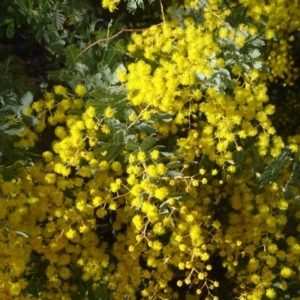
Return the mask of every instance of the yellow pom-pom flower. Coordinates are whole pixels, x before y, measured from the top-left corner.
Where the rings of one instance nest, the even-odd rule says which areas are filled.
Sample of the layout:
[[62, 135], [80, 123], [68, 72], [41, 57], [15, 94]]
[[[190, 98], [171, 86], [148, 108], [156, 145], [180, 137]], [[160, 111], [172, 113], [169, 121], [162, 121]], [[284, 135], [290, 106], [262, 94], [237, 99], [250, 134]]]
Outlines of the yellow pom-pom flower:
[[85, 86], [81, 85], [77, 85], [75, 88], [75, 93], [79, 96], [81, 97], [85, 95], [86, 94], [86, 90]]

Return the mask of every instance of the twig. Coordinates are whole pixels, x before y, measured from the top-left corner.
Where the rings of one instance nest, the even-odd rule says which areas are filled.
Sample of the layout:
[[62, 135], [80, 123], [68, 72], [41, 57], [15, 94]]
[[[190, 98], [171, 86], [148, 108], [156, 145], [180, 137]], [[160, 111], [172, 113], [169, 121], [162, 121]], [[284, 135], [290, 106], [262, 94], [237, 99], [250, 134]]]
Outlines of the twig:
[[160, 0], [160, 4], [162, 16], [163, 22], [165, 22], [164, 9], [162, 3], [162, 1]]
[[[140, 28], [132, 29], [126, 28], [121, 30], [115, 34], [111, 36], [106, 38], [100, 39], [91, 44], [83, 50], [80, 52], [79, 56], [80, 56], [85, 52], [94, 46], [101, 42], [109, 41], [117, 37], [123, 33], [126, 32], [141, 32], [149, 28]], [[174, 17], [173, 19], [185, 18], [186, 17], [192, 16], [196, 16], [206, 13], [203, 11], [199, 11], [201, 12], [184, 15], [179, 15]], [[162, 14], [163, 20], [163, 22], [161, 23], [156, 24], [155, 26], [159, 26], [166, 22], [165, 21], [162, 3], [160, 1]], [[228, 8], [230, 9], [235, 8], [236, 8], [244, 5], [240, 4], [239, 4]], [[211, 10], [211, 12], [215, 12], [215, 10]]]
[[79, 56], [80, 56], [85, 52], [97, 44], [101, 42], [103, 42], [111, 40], [115, 38], [125, 32], [141, 32], [147, 28], [142, 28], [140, 29], [121, 29], [120, 31], [113, 35], [109, 37], [97, 40], [97, 41], [91, 44], [83, 50], [80, 52]]

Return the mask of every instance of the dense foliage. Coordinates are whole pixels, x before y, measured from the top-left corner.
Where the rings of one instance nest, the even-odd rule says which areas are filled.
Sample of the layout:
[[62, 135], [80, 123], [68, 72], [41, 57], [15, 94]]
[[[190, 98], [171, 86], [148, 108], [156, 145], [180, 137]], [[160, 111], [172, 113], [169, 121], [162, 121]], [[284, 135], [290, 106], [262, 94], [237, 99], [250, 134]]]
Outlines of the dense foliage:
[[299, 96], [300, 5], [298, 1], [218, 0], [181, 1], [103, 0], [102, 7], [94, 1], [5, 1], [1, 3], [0, 92], [0, 258], [0, 299], [249, 299], [300, 299], [300, 223]]

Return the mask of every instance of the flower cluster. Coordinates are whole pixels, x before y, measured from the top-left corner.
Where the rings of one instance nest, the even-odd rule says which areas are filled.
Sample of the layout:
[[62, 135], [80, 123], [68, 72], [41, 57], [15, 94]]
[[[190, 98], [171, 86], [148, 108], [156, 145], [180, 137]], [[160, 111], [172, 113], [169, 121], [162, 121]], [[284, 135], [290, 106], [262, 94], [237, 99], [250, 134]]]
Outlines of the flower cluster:
[[[127, 102], [124, 111], [113, 101], [85, 101], [90, 91], [82, 84], [75, 86], [73, 91], [59, 84], [32, 105], [24, 114], [37, 117], [39, 123], [33, 128], [26, 127], [14, 144], [18, 147], [36, 147], [42, 154], [29, 167], [18, 169], [16, 179], [6, 181], [0, 177], [1, 224], [0, 241], [0, 254], [2, 261], [0, 272], [0, 294], [27, 299], [22, 294], [30, 284], [31, 275], [42, 271], [45, 276], [45, 286], [38, 299], [75, 299], [82, 279], [96, 290], [103, 285], [113, 293], [113, 299], [198, 299], [200, 294], [216, 300], [229, 280], [233, 286], [230, 296], [244, 300], [279, 299], [298, 282], [300, 266], [300, 204], [294, 200], [299, 193], [299, 184], [294, 180], [299, 172], [298, 151], [300, 136], [281, 137], [274, 128], [275, 104], [270, 103], [267, 87], [268, 74], [261, 66], [269, 60], [253, 49], [253, 39], [259, 45], [264, 44], [257, 33], [263, 15], [269, 16], [265, 34], [270, 41], [277, 30], [276, 21], [270, 14], [273, 5], [265, 5], [262, 9], [253, 1], [241, 1], [249, 10], [252, 21], [234, 28], [230, 22], [230, 10], [219, 10], [219, 1], [212, 1], [203, 8], [203, 22], [199, 23], [190, 16], [172, 19], [151, 27], [140, 34], [134, 33], [127, 50], [133, 55], [137, 52], [144, 57], [128, 65], [128, 71], [118, 70], [119, 79], [127, 90]], [[271, 51], [270, 55], [271, 79], [284, 74], [291, 82], [290, 66], [280, 70]], [[283, 61], [287, 59], [288, 48], [284, 39], [271, 45], [275, 49], [280, 46]], [[281, 27], [289, 32], [297, 27], [294, 18], [290, 25], [283, 23]], [[103, 6], [113, 10], [118, 1], [104, 1]], [[281, 0], [277, 12], [286, 12], [296, 7], [290, 4], [285, 11]], [[281, 154], [296, 153], [294, 162]], [[186, 6], [195, 6], [194, 1], [186, 1]]]

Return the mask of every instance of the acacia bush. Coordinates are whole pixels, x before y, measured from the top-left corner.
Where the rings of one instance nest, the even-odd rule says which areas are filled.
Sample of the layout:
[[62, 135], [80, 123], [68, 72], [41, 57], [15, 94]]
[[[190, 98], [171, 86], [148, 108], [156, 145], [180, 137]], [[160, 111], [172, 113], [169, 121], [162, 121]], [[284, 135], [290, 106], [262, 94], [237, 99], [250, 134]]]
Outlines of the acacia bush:
[[[48, 77], [39, 78], [40, 88], [26, 72], [16, 74], [10, 63], [8, 49], [2, 46], [0, 67], [7, 71], [2, 83], [0, 114], [1, 167], [0, 299], [249, 299], [299, 299], [300, 209], [299, 201], [300, 177], [298, 119], [299, 83], [300, 11], [298, 1], [237, 1], [223, 0], [171, 2], [165, 1], [143, 2], [139, 0], [124, 2], [106, 0], [98, 10], [93, 2], [59, 1], [30, 6], [4, 3], [2, 28], [7, 35], [2, 40], [9, 44], [15, 27], [25, 28], [50, 62]], [[104, 15], [103, 9], [108, 8], [116, 20], [106, 23], [100, 17]], [[131, 13], [137, 10], [140, 15], [134, 19]], [[123, 14], [114, 12], [119, 4]], [[14, 66], [18, 66], [18, 54]]]

